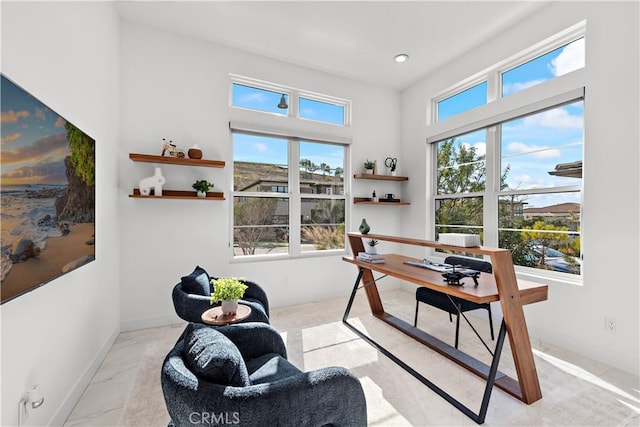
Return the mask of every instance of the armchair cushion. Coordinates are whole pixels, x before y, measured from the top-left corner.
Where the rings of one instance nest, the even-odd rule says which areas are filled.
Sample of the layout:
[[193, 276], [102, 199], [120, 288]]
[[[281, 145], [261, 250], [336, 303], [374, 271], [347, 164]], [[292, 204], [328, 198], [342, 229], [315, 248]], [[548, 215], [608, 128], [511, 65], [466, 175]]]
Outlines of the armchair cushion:
[[199, 266], [196, 266], [193, 272], [186, 276], [181, 277], [182, 289], [187, 293], [201, 295], [209, 297], [211, 295], [211, 291], [210, 277], [206, 271]]
[[273, 382], [278, 380], [296, 375], [302, 372], [287, 360], [278, 354], [270, 353], [251, 360], [247, 362], [247, 369], [250, 374], [251, 384], [260, 384]]
[[245, 363], [237, 347], [225, 336], [213, 328], [190, 324], [187, 329], [185, 339], [185, 346], [183, 350], [183, 357], [187, 366], [198, 376], [214, 383], [241, 387], [250, 385], [250, 380]]
[[[165, 404], [175, 426], [193, 426], [193, 414], [229, 414], [234, 423], [241, 426], [259, 426], [267, 424], [276, 426], [335, 427], [367, 427], [366, 401], [360, 381], [346, 369], [338, 367], [328, 367], [309, 372], [302, 372], [286, 360], [283, 340], [269, 324], [248, 322], [215, 328], [194, 324], [189, 326], [165, 359], [162, 369], [161, 380]], [[214, 337], [216, 333], [224, 336], [229, 340], [225, 346], [238, 346], [238, 350], [244, 357], [245, 368], [255, 383], [243, 386], [233, 386], [204, 378], [189, 365], [185, 357], [186, 349], [194, 347], [191, 338], [202, 335]], [[211, 341], [216, 348], [222, 345], [223, 341]], [[256, 348], [249, 349], [250, 342], [257, 342]]]

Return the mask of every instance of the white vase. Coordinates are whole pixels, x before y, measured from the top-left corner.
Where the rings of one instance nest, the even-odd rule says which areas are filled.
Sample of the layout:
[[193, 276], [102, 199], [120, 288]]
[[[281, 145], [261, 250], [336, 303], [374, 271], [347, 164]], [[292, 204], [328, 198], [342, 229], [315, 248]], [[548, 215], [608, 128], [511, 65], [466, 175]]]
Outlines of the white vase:
[[365, 173], [367, 174], [371, 174], [372, 175], [374, 171], [373, 169], [365, 169]]
[[376, 246], [370, 246], [367, 244], [365, 248], [365, 252], [369, 254], [377, 254], [377, 250]]
[[206, 192], [202, 191], [197, 191], [197, 197], [205, 198], [206, 196]]
[[234, 314], [237, 312], [238, 306], [238, 300], [222, 300], [221, 307], [224, 316], [225, 315]]

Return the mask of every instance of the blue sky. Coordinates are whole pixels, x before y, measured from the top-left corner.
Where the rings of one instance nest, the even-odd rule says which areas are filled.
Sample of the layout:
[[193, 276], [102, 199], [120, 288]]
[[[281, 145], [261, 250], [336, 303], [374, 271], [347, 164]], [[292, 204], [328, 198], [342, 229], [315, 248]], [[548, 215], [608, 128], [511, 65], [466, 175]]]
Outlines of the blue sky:
[[63, 184], [67, 182], [65, 172], [64, 159], [69, 153], [69, 147], [66, 138], [65, 123], [64, 119], [31, 95], [2, 75], [1, 86], [1, 136], [2, 158], [0, 181], [1, 185], [20, 184]]

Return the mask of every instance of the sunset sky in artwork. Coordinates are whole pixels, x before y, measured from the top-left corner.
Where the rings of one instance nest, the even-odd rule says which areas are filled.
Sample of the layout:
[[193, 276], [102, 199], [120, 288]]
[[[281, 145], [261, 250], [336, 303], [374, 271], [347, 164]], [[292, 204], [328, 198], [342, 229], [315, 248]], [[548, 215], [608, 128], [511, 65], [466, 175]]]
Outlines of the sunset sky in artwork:
[[1, 153], [0, 185], [55, 184], [67, 184], [65, 173], [64, 158], [70, 153], [64, 126], [65, 120], [37, 99], [2, 75], [1, 80]]

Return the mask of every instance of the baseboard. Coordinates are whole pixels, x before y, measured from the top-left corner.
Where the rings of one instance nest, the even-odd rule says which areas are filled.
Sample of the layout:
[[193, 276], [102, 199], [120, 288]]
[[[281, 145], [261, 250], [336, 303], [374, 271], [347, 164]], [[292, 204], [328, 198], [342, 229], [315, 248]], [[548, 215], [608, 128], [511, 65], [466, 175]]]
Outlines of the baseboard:
[[64, 399], [62, 403], [54, 415], [49, 425], [63, 426], [66, 421], [102, 363], [121, 331], [116, 327], [112, 332], [89, 365], [85, 370], [76, 383]]

